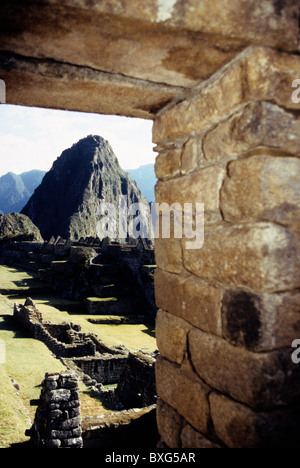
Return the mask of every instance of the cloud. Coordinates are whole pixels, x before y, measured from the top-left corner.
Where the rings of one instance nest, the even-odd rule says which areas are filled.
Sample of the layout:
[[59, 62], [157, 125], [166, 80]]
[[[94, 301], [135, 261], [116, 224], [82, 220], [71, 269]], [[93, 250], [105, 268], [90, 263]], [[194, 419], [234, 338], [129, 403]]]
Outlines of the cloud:
[[151, 139], [152, 127], [152, 121], [123, 117], [44, 109], [7, 105], [0, 105], [0, 175], [10, 171], [18, 173], [33, 169], [49, 170], [55, 160], [59, 157], [63, 150], [70, 147], [80, 139], [90, 134], [97, 134], [109, 141], [123, 169], [133, 169], [145, 164], [154, 163], [155, 156]]

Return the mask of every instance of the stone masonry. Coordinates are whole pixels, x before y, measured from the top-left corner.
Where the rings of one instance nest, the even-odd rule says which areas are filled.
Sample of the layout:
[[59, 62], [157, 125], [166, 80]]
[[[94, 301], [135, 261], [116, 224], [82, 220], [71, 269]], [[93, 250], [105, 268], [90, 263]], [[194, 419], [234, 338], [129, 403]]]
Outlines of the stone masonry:
[[161, 203], [205, 203], [205, 233], [203, 246], [198, 249], [187, 249], [186, 239], [160, 237], [155, 243], [156, 264], [155, 283], [156, 304], [160, 309], [157, 315], [156, 332], [160, 356], [156, 359], [157, 421], [162, 446], [178, 448], [219, 447], [299, 447], [299, 417], [300, 367], [291, 360], [293, 340], [300, 338], [299, 316], [300, 304], [299, 196], [300, 114], [299, 91], [291, 86], [300, 77], [299, 0], [232, 0], [225, 2], [214, 0], [149, 0], [140, 3], [135, 0], [95, 2], [88, 0], [60, 0], [30, 1], [25, 4], [3, 0], [0, 6], [0, 45], [0, 78], [6, 82], [6, 103], [153, 119], [153, 140], [157, 147], [156, 173], [159, 180], [156, 189], [156, 202]]
[[156, 381], [159, 400], [157, 408], [158, 427], [165, 445], [172, 447], [286, 447], [299, 445], [300, 405], [300, 367], [291, 361], [292, 341], [299, 338], [300, 274], [299, 199], [300, 173], [300, 109], [291, 100], [291, 84], [295, 76], [300, 76], [300, 57], [261, 47], [250, 47], [194, 91], [192, 97], [160, 112], [154, 123], [153, 137], [157, 145], [156, 173], [159, 179], [156, 188], [156, 203], [204, 202], [205, 235], [202, 249], [186, 249], [186, 239], [157, 239], [155, 247], [158, 268], [155, 277], [156, 302], [159, 308], [156, 323], [157, 342], [160, 354], [156, 364]]
[[44, 381], [42, 383], [42, 389], [39, 402], [32, 401], [33, 404], [38, 403], [38, 407], [33, 425], [29, 431], [34, 448], [82, 448], [83, 444], [82, 435], [80, 409], [80, 402], [78, 384], [78, 376], [74, 373], [46, 373]]

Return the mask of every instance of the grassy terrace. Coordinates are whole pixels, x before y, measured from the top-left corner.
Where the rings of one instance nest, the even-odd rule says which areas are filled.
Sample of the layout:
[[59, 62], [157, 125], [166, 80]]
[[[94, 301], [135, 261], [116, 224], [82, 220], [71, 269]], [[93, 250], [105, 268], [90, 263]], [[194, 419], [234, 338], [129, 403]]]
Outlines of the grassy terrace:
[[[33, 420], [36, 408], [29, 405], [30, 400], [39, 398], [40, 392], [40, 385], [46, 372], [51, 372], [65, 370], [63, 364], [53, 356], [43, 343], [29, 337], [13, 318], [13, 302], [23, 303], [27, 296], [32, 297], [42, 314], [45, 320], [49, 320], [53, 323], [59, 323], [63, 321], [72, 322], [81, 325], [83, 332], [90, 332], [96, 334], [106, 343], [110, 345], [123, 344], [132, 350], [147, 348], [150, 352], [156, 349], [153, 327], [145, 325], [106, 325], [89, 323], [88, 318], [98, 319], [100, 316], [85, 314], [84, 307], [74, 301], [69, 301], [53, 295], [44, 293], [45, 285], [39, 281], [34, 273], [28, 273], [8, 267], [0, 266], [0, 291], [6, 294], [0, 295], [0, 340], [5, 341], [5, 359], [0, 360], [0, 449], [24, 442], [29, 439], [24, 435], [25, 429], [29, 429]], [[96, 397], [82, 384], [80, 389], [81, 397], [82, 417], [90, 417], [102, 414], [108, 411]], [[21, 389], [16, 390], [10, 379], [15, 380]]]

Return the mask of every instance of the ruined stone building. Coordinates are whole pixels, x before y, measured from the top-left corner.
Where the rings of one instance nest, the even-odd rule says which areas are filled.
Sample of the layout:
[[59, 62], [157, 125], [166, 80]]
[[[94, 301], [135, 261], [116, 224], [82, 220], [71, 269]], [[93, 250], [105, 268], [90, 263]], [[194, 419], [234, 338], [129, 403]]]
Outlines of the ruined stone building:
[[299, 316], [300, 304], [300, 224], [299, 220], [300, 152], [300, 109], [299, 0], [147, 0], [143, 1], [31, 0], [27, 2], [3, 0], [0, 7], [0, 78], [6, 82], [6, 103], [137, 117], [153, 120], [153, 141], [157, 146], [156, 173], [159, 180], [156, 187], [156, 202], [161, 203], [204, 202], [204, 243], [198, 248], [187, 248], [187, 238], [157, 238], [155, 244], [157, 270], [155, 276], [156, 303], [160, 310], [157, 316], [156, 331], [160, 356], [156, 359], [157, 421], [163, 447], [260, 447], [299, 446], [300, 401], [300, 364], [293, 358], [293, 342], [300, 338]]

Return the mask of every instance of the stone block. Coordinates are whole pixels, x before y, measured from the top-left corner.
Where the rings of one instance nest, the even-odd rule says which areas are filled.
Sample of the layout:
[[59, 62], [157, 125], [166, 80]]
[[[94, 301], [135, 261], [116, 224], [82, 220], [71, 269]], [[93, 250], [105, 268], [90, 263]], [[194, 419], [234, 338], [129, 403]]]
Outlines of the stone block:
[[193, 379], [190, 371], [188, 374], [178, 365], [170, 362], [159, 355], [156, 361], [156, 384], [158, 396], [165, 402], [174, 409], [182, 416], [196, 429], [204, 434], [208, 431], [209, 417], [209, 410], [207, 394], [207, 388], [195, 374]]
[[220, 448], [220, 446], [211, 441], [205, 437], [191, 426], [187, 423], [182, 430], [180, 437], [181, 441], [181, 446], [183, 449], [200, 448]]
[[69, 401], [71, 397], [71, 391], [66, 389], [61, 388], [63, 389], [58, 389], [49, 391], [48, 394], [48, 399], [52, 402]]
[[157, 143], [161, 142], [168, 138], [174, 138], [190, 135], [194, 132], [199, 132], [211, 126], [215, 122], [229, 114], [236, 108], [243, 103], [243, 84], [242, 65], [234, 59], [234, 64], [230, 64], [200, 86], [198, 94], [189, 100], [185, 100], [158, 116], [155, 120], [153, 126], [153, 141]]
[[299, 110], [299, 104], [294, 102], [291, 97], [294, 90], [292, 86], [293, 81], [300, 75], [300, 57], [296, 54], [289, 54], [262, 47], [254, 47], [252, 53], [246, 54], [245, 69], [247, 82], [246, 89], [246, 99], [265, 101], [269, 101], [287, 109]]
[[182, 318], [194, 326], [210, 333], [218, 335], [222, 335], [221, 313], [222, 289], [206, 284], [197, 278], [192, 276], [186, 278], [157, 269], [155, 273], [155, 293], [156, 303], [158, 307], [163, 309], [178, 317]]
[[282, 408], [274, 411], [266, 412], [255, 412], [250, 408], [222, 395], [215, 393], [211, 393], [209, 399], [213, 424], [217, 435], [222, 442], [229, 448], [297, 448], [299, 445], [299, 425], [300, 411], [299, 406], [291, 408]]
[[300, 196], [299, 192], [300, 182], [300, 159], [293, 157], [276, 157], [266, 154], [258, 154], [245, 159], [231, 162], [228, 167], [228, 177], [226, 177], [221, 191], [221, 209], [225, 220], [233, 222], [250, 219], [257, 219], [271, 221], [300, 230]]
[[166, 181], [159, 181], [156, 186], [156, 203], [166, 203], [170, 206], [174, 204], [179, 204], [182, 210], [184, 209], [184, 203], [203, 203], [205, 212], [207, 216], [207, 220], [220, 220], [221, 218], [219, 207], [220, 190], [226, 174], [224, 169], [212, 166], [201, 170], [196, 173], [172, 180]]
[[76, 438], [64, 439], [62, 442], [64, 447], [75, 448], [81, 448], [83, 444], [83, 441], [81, 437]]
[[168, 271], [172, 273], [183, 274], [187, 274], [183, 268], [182, 251], [181, 243], [180, 239], [176, 239], [172, 238], [168, 239], [160, 238], [155, 239], [155, 257], [157, 266], [163, 270]]
[[223, 297], [222, 308], [222, 318], [223, 336], [234, 345], [241, 346], [254, 351], [263, 351], [277, 349], [285, 347], [290, 347], [292, 342], [300, 336], [300, 295], [298, 291], [284, 292], [279, 294], [271, 293], [256, 294], [252, 292], [239, 290], [227, 290]]
[[289, 154], [300, 155], [300, 119], [293, 114], [273, 104], [265, 102], [251, 102], [240, 109], [227, 119], [208, 132], [203, 139], [203, 150], [205, 159], [214, 163], [219, 162], [225, 163], [259, 147], [266, 147]]
[[204, 83], [199, 86], [198, 93], [194, 93], [191, 98], [181, 102], [160, 115], [156, 118], [153, 128], [153, 141], [158, 143], [172, 137], [180, 137], [208, 129], [213, 125], [231, 115], [242, 105], [254, 100], [259, 101], [268, 101], [290, 109], [297, 109], [298, 104], [293, 103], [291, 98], [293, 89], [291, 85], [296, 76], [300, 73], [300, 57], [296, 55], [290, 55], [261, 47], [249, 47], [223, 68]]
[[181, 158], [181, 149], [174, 149], [160, 153], [156, 158], [155, 165], [155, 170], [157, 178], [162, 180], [164, 179], [178, 176], [180, 174]]
[[175, 448], [180, 447], [180, 435], [182, 427], [184, 423], [184, 418], [176, 411], [162, 400], [159, 397], [157, 401], [156, 411], [156, 415], [158, 431], [166, 445], [171, 448]]
[[156, 336], [157, 346], [160, 354], [169, 360], [178, 364], [183, 362], [187, 349], [187, 336], [192, 327], [184, 320], [162, 310], [159, 310], [156, 317]]
[[217, 390], [230, 396], [236, 400], [256, 409], [269, 409], [294, 403], [299, 398], [300, 388], [300, 367], [293, 363], [291, 359], [291, 349], [286, 349], [265, 353], [255, 353], [239, 347], [234, 346], [222, 339], [208, 335], [194, 328], [189, 334], [189, 347], [192, 363], [199, 377], [208, 385]]
[[300, 286], [300, 242], [297, 236], [281, 226], [265, 222], [259, 222], [252, 224], [240, 224], [232, 225], [225, 223], [214, 226], [208, 226], [205, 231], [204, 244], [201, 249], [183, 250], [184, 268], [206, 281], [218, 284], [222, 283], [229, 286], [247, 287], [259, 291], [283, 291], [295, 289]]
[[201, 167], [202, 167], [204, 159], [204, 154], [202, 148], [202, 140], [201, 136], [195, 136], [197, 137], [192, 137], [188, 139], [188, 140], [184, 145], [182, 150], [181, 163], [181, 174], [184, 175], [188, 174], [196, 170]]

